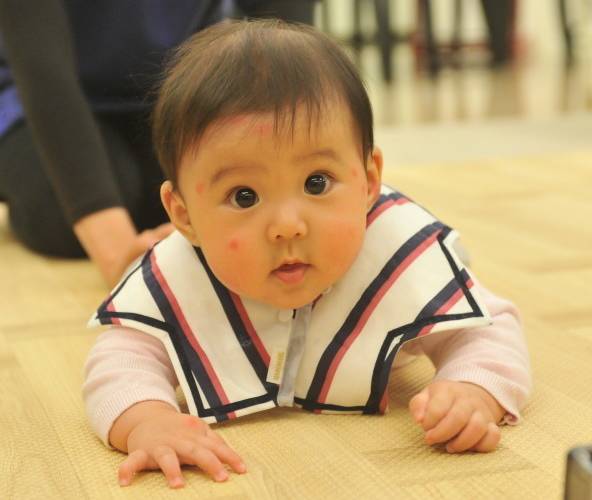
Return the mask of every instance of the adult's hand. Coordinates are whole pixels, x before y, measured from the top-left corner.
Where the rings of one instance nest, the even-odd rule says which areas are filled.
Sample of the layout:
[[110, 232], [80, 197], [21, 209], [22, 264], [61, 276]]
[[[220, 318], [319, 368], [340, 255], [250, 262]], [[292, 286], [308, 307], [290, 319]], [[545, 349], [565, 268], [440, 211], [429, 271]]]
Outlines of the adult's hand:
[[169, 235], [174, 229], [171, 223], [164, 224], [153, 229], [137, 232], [127, 210], [121, 207], [113, 207], [96, 212], [80, 219], [74, 226], [74, 232], [92, 261], [96, 264], [107, 285], [112, 288], [121, 277], [123, 273], [132, 261], [150, 248], [157, 242]]
[[128, 248], [122, 251], [121, 258], [110, 268], [103, 273], [109, 286], [113, 287], [119, 280], [128, 266], [138, 257], [143, 254], [158, 242], [166, 237], [174, 230], [174, 226], [170, 223], [166, 223], [151, 229], [145, 230], [137, 235], [129, 244]]

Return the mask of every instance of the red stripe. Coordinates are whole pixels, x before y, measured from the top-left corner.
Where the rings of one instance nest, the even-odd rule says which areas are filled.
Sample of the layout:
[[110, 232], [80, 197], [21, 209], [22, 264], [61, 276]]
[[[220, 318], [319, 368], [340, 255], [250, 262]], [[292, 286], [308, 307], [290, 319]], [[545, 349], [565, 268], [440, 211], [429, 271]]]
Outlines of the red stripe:
[[336, 354], [331, 363], [321, 390], [319, 396], [318, 402], [324, 403], [338, 367], [345, 354], [351, 345], [360, 333], [372, 313], [382, 298], [402, 273], [436, 240], [441, 230], [439, 230], [421, 243], [417, 248], [404, 259], [385, 283], [380, 288], [360, 317], [356, 325]]
[[256, 348], [261, 358], [267, 367], [269, 367], [270, 357], [266, 349], [258, 335], [249, 317], [239, 296], [232, 292], [230, 292], [231, 298], [238, 312], [242, 322], [246, 329], [248, 334]]
[[[433, 315], [438, 315], [446, 313], [450, 309], [464, 296], [463, 290], [459, 288]], [[435, 325], [434, 323], [425, 327], [418, 333], [418, 337], [425, 335], [431, 331]], [[471, 279], [469, 279], [466, 284], [469, 289], [474, 285]]]
[[[112, 300], [108, 303], [108, 304], [106, 308], [107, 311], [112, 312], [116, 312], [116, 310]], [[120, 319], [115, 317], [111, 317], [110, 319], [111, 323], [117, 325], [121, 325], [121, 323]]]
[[[150, 258], [151, 265], [153, 273], [161, 287], [174, 312], [176, 318], [182, 329], [185, 336], [199, 357], [205, 369], [210, 380], [213, 385], [220, 400], [224, 405], [229, 404], [229, 400], [206, 354], [197, 341], [191, 330], [183, 313], [175, 297], [169, 287], [156, 262], [154, 252], [152, 252]], [[228, 415], [229, 419], [236, 418], [235, 412], [230, 412]]]
[[389, 208], [395, 205], [402, 205], [408, 202], [409, 200], [405, 198], [401, 197], [401, 198], [395, 200], [391, 199], [379, 206], [372, 212], [371, 212], [367, 218], [367, 227], [369, 227], [376, 218]]

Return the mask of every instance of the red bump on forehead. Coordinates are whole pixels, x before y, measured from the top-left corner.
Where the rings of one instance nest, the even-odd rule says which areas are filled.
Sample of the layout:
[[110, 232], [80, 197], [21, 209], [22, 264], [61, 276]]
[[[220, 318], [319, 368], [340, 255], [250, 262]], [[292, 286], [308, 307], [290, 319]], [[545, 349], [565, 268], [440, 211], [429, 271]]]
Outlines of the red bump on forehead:
[[263, 122], [257, 122], [254, 126], [254, 132], [260, 135], [260, 136], [264, 136], [266, 137], [271, 135], [273, 131], [273, 125], [270, 121], [267, 121]]
[[263, 115], [262, 116], [245, 114], [247, 115], [239, 115], [230, 117], [225, 120], [223, 125], [234, 127], [249, 127], [249, 131], [262, 135], [267, 135], [273, 132], [274, 120]]
[[236, 126], [245, 124], [249, 119], [249, 117], [245, 115], [240, 115], [236, 116], [233, 116], [227, 119], [226, 124], [232, 126]]

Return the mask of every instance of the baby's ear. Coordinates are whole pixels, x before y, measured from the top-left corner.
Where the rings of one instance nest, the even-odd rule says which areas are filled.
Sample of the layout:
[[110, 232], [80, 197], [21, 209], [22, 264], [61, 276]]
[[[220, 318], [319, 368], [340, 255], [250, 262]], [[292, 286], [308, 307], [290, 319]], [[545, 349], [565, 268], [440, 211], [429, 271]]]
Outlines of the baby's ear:
[[380, 195], [382, 174], [383, 160], [382, 151], [377, 147], [374, 148], [367, 162], [367, 167], [366, 172], [368, 189], [367, 196], [367, 210], [371, 209], [378, 199]]
[[196, 232], [192, 225], [187, 208], [180, 192], [174, 188], [172, 182], [168, 180], [161, 185], [160, 191], [161, 201], [173, 225], [195, 246], [199, 246], [199, 244]]

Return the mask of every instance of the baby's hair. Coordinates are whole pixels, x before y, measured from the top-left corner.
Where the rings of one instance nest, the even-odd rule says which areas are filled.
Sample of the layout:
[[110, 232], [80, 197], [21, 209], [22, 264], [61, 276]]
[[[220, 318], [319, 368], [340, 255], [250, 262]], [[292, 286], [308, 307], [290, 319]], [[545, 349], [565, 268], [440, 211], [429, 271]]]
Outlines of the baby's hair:
[[371, 105], [363, 83], [355, 67], [338, 45], [327, 36], [308, 26], [272, 20], [222, 22], [197, 33], [178, 48], [169, 62], [153, 113], [153, 139], [159, 161], [167, 178], [176, 186], [179, 165], [183, 156], [190, 148], [199, 147], [199, 141], [208, 126], [219, 119], [245, 114], [273, 112], [275, 134], [287, 124], [293, 132], [297, 107], [303, 104], [308, 114], [309, 123], [320, 118], [326, 104], [335, 100], [348, 106], [360, 139], [360, 153], [365, 163], [373, 147], [373, 129]]

